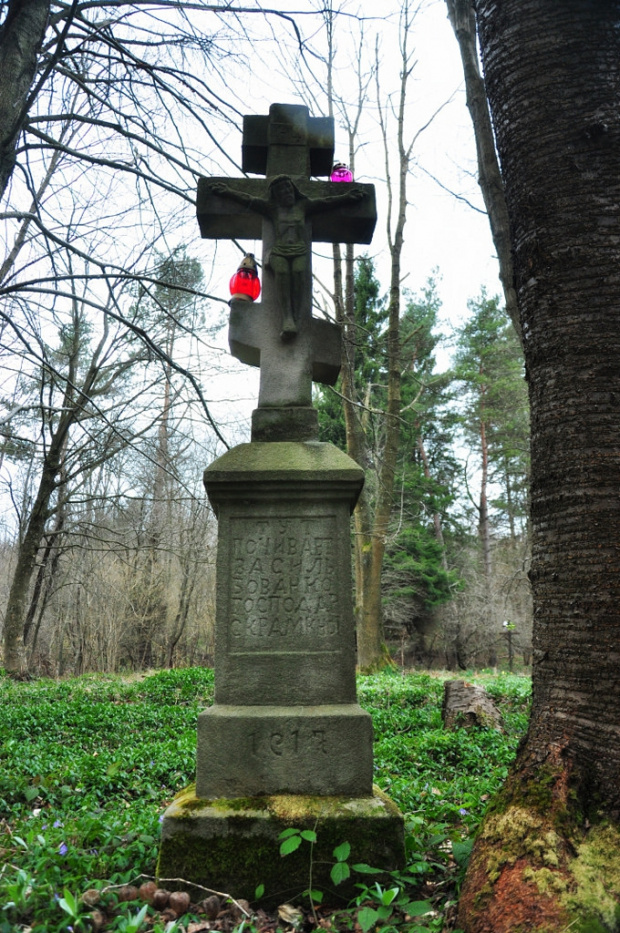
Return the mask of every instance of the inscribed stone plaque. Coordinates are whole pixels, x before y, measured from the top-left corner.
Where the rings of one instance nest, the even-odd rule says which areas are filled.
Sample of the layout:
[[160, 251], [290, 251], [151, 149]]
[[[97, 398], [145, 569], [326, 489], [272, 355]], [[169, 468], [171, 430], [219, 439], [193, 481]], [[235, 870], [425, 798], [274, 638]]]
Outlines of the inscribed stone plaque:
[[[245, 444], [229, 452], [205, 471], [205, 483], [219, 522], [215, 640], [215, 707], [295, 707], [302, 716], [302, 708], [356, 704], [355, 657], [355, 629], [352, 604], [350, 514], [361, 487], [362, 471], [346, 455], [327, 444], [273, 442]], [[243, 717], [238, 711], [227, 723], [229, 742]], [[360, 742], [359, 735], [351, 736], [351, 747]], [[204, 747], [210, 749], [214, 746], [204, 737]], [[261, 738], [262, 750], [271, 743]]]
[[333, 543], [336, 538], [336, 520], [334, 515], [315, 515], [310, 519], [301, 517], [283, 517], [276, 520], [260, 517], [231, 517], [229, 594], [230, 604], [230, 631], [229, 650], [233, 653], [333, 653], [341, 648], [340, 609], [336, 571], [333, 559]]

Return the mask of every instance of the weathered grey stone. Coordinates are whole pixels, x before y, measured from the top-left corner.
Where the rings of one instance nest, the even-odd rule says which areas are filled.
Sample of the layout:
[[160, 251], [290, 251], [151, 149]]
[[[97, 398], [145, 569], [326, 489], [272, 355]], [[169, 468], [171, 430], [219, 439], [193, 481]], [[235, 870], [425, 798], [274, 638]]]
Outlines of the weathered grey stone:
[[[208, 467], [203, 479], [219, 523], [217, 564], [214, 705], [199, 715], [196, 788], [179, 797], [164, 814], [158, 874], [161, 881], [175, 887], [190, 883], [253, 899], [257, 885], [267, 885], [266, 902], [278, 904], [308, 888], [310, 859], [304, 851], [284, 863], [278, 856], [278, 837], [283, 828], [317, 829], [314, 882], [328, 887], [333, 848], [346, 840], [352, 845], [352, 858], [390, 870], [404, 864], [403, 818], [395, 806], [372, 786], [372, 722], [356, 701], [354, 620], [352, 608], [350, 518], [363, 484], [363, 470], [334, 446], [317, 442], [318, 420], [311, 404], [312, 381], [335, 382], [340, 366], [340, 331], [335, 325], [312, 317], [311, 240], [369, 242], [376, 218], [373, 186], [326, 185], [303, 178], [311, 172], [329, 172], [333, 155], [333, 121], [310, 119], [306, 107], [272, 105], [269, 117], [247, 117], [244, 134], [244, 169], [268, 172], [268, 180], [201, 180], [197, 208], [203, 236], [257, 236], [262, 231], [264, 252], [262, 303], [231, 302], [229, 339], [234, 356], [261, 369], [259, 404], [253, 416], [253, 442], [231, 450]], [[351, 883], [338, 891], [347, 899], [354, 893]]]
[[273, 407], [271, 408], [257, 408], [252, 414], [252, 440], [259, 442], [269, 442], [296, 441], [301, 442], [318, 440], [319, 431], [318, 416], [316, 409], [309, 407]]
[[347, 882], [335, 887], [329, 875], [334, 862], [333, 849], [345, 841], [351, 845], [350, 864], [363, 862], [386, 871], [402, 868], [405, 862], [403, 816], [389, 798], [376, 787], [369, 796], [356, 798], [338, 797], [279, 796], [210, 800], [199, 799], [189, 788], [168, 807], [163, 827], [157, 874], [159, 882], [169, 887], [179, 887], [167, 879], [184, 878], [190, 891], [192, 883], [255, 901], [256, 888], [262, 884], [266, 890], [260, 901], [266, 906], [276, 907], [284, 902], [299, 900], [309, 884], [310, 848], [305, 841], [297, 851], [283, 858], [279, 854], [279, 834], [289, 828], [314, 830], [318, 836], [312, 855], [312, 887], [324, 891], [326, 904], [345, 904], [358, 891], [354, 886], [359, 877], [354, 872]]
[[232, 301], [229, 328], [229, 341], [232, 353], [244, 363], [261, 366], [261, 377], [259, 393], [259, 408], [311, 407], [313, 380], [327, 384], [335, 384], [340, 370], [340, 329], [330, 322], [307, 316], [300, 321], [294, 343], [280, 341], [281, 318], [274, 305], [252, 304], [242, 301]]
[[305, 105], [271, 104], [269, 116], [244, 116], [242, 155], [242, 171], [258, 174], [275, 175], [283, 172], [318, 176], [330, 174], [333, 162], [334, 140], [334, 124], [332, 119], [323, 117], [310, 117]]
[[214, 707], [201, 715], [198, 730], [197, 786], [200, 797], [238, 796], [244, 791], [253, 795], [287, 793], [369, 795], [372, 781], [371, 719], [356, 703], [355, 666], [355, 637], [351, 598], [349, 517], [363, 484], [363, 471], [349, 458], [330, 444], [284, 442], [242, 444], [210, 465], [205, 472], [205, 486], [219, 521], [216, 610]]
[[[288, 405], [308, 404], [306, 386], [301, 391], [293, 380], [309, 379], [326, 384], [335, 384], [340, 368], [340, 328], [329, 321], [310, 317], [302, 318], [294, 344], [279, 342], [280, 320], [266, 306], [239, 301], [231, 301], [229, 341], [234, 354], [241, 362], [255, 366], [264, 365], [269, 370], [267, 374], [276, 386], [287, 380], [286, 394], [261, 386], [261, 406], [281, 406], [284, 399]], [[279, 359], [285, 372], [279, 374], [270, 371], [278, 369]], [[275, 355], [269, 357], [270, 349]]]
[[[268, 191], [268, 179], [249, 178], [200, 177], [198, 181], [196, 207], [201, 237], [209, 239], [261, 239], [264, 221], [261, 215], [252, 212], [245, 206], [225, 198], [213, 191], [213, 185], [222, 182], [238, 191], [260, 198], [266, 198]], [[376, 199], [374, 186], [368, 183], [338, 183], [337, 190], [343, 192], [354, 187], [362, 190], [365, 196], [362, 200], [341, 205], [336, 213], [317, 214], [312, 219], [312, 242], [330, 243], [335, 242], [368, 244], [372, 241], [376, 220]], [[292, 174], [295, 185], [302, 194], [309, 197], [312, 193], [322, 198], [334, 193], [335, 186], [328, 181], [311, 180]]]
[[277, 794], [370, 796], [372, 792], [372, 726], [370, 718], [356, 703], [345, 705], [306, 707], [216, 705], [200, 714], [198, 722], [198, 744], [196, 794], [202, 798], [228, 798]]
[[[230, 489], [237, 487], [241, 479], [250, 483], [263, 480], [294, 484], [298, 480], [314, 482], [318, 480], [344, 484], [339, 488], [347, 489], [352, 497], [351, 512], [354, 507], [364, 482], [364, 472], [349, 456], [331, 444], [317, 442], [300, 444], [284, 442], [278, 444], [247, 443], [238, 445], [217, 459], [204, 470], [205, 485], [213, 506], [217, 510], [221, 488], [223, 497], [231, 483]], [[248, 496], [254, 490], [248, 488]], [[260, 493], [260, 486], [255, 492]]]
[[[304, 106], [273, 104], [268, 117], [251, 116], [244, 119], [244, 170], [267, 173], [267, 179], [199, 179], [196, 210], [203, 238], [263, 237], [263, 286], [261, 303], [231, 302], [229, 341], [232, 354], [247, 364], [261, 367], [258, 409], [305, 408], [311, 407], [312, 380], [333, 385], [340, 369], [341, 343], [340, 328], [333, 323], [312, 317], [312, 274], [311, 253], [313, 241], [370, 243], [376, 221], [374, 186], [351, 183], [336, 184], [309, 180], [309, 174], [329, 174], [333, 157], [333, 120], [311, 117]], [[287, 439], [300, 440], [311, 436], [300, 429], [302, 420], [277, 417], [260, 422], [253, 439], [282, 439], [288, 423], [292, 429]]]

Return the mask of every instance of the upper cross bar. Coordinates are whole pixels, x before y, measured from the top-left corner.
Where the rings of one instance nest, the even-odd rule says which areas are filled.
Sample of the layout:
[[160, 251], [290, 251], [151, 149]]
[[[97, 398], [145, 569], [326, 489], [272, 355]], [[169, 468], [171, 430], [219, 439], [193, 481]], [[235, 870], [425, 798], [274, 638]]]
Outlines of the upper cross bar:
[[271, 176], [283, 173], [303, 177], [329, 175], [332, 168], [334, 147], [334, 119], [322, 117], [314, 118], [309, 116], [308, 110], [304, 105], [271, 104], [269, 116], [251, 115], [244, 117], [242, 153], [242, 167], [244, 172]]

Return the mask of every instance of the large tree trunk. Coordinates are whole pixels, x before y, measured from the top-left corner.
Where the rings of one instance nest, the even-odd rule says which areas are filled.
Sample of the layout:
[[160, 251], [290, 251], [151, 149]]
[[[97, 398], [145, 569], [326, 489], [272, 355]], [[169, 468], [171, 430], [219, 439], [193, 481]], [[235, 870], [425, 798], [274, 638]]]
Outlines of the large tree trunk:
[[49, 16], [49, 0], [10, 0], [6, 17], [0, 29], [0, 199], [4, 193], [14, 167], [16, 143], [27, 117], [30, 91], [38, 65], [39, 55]]
[[532, 415], [532, 581], [534, 605], [533, 709], [529, 730], [508, 783], [486, 819], [476, 843], [460, 905], [459, 925], [469, 933], [527, 930], [617, 930], [620, 908], [618, 869], [620, 802], [620, 479], [618, 419], [620, 392], [620, 116], [620, 0], [477, 0], [477, 11], [486, 81], [506, 189]]

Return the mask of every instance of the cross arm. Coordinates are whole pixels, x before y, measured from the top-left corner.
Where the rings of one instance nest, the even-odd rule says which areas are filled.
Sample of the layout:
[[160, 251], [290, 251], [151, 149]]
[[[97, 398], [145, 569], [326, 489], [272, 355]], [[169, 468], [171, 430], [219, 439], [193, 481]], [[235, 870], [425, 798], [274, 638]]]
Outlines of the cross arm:
[[[201, 235], [204, 238], [226, 238], [260, 239], [262, 235], [262, 217], [256, 203], [266, 202], [268, 191], [268, 184], [266, 179], [233, 179], [216, 177], [210, 178], [200, 177], [198, 183], [196, 208]], [[253, 210], [247, 206], [254, 201]]]
[[[308, 212], [311, 216], [313, 242], [331, 242], [367, 244], [371, 242], [377, 218], [375, 191], [374, 185], [353, 183], [337, 183], [294, 179], [296, 186], [311, 202]], [[337, 188], [339, 193], [334, 193]]]
[[[351, 183], [335, 183], [318, 181], [293, 176], [292, 180], [299, 191], [312, 202], [317, 202], [316, 209], [313, 205], [309, 211], [312, 215], [312, 240], [316, 242], [333, 242], [366, 244], [371, 242], [377, 217], [374, 185]], [[268, 196], [268, 179], [232, 179], [216, 177], [210, 178], [201, 177], [198, 182], [197, 199], [197, 216], [202, 238], [221, 238], [260, 239], [262, 235], [262, 216], [255, 203], [266, 203]], [[218, 185], [224, 185], [229, 192], [225, 195], [217, 192]], [[255, 201], [251, 211], [245, 202], [248, 196]], [[363, 196], [358, 200], [356, 195], [351, 196], [353, 191], [362, 192]], [[339, 193], [333, 194], [337, 186]]]
[[314, 197], [310, 203], [307, 212], [309, 216], [324, 211], [334, 210], [345, 204], [353, 204], [363, 200], [368, 194], [360, 185], [353, 185], [350, 190], [342, 193], [325, 197]]

